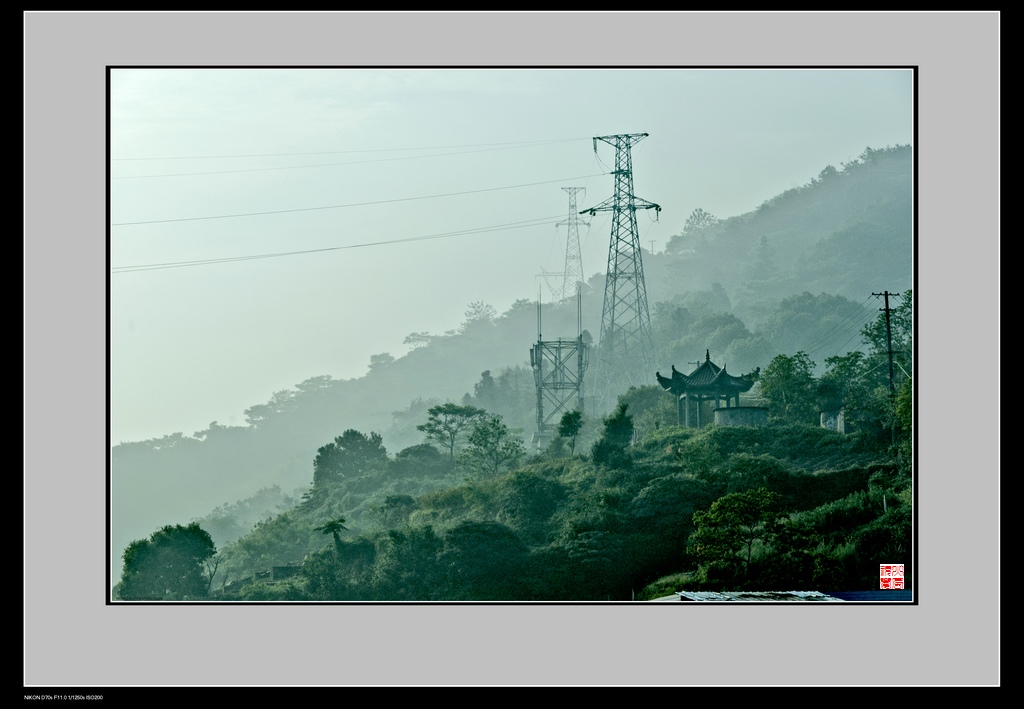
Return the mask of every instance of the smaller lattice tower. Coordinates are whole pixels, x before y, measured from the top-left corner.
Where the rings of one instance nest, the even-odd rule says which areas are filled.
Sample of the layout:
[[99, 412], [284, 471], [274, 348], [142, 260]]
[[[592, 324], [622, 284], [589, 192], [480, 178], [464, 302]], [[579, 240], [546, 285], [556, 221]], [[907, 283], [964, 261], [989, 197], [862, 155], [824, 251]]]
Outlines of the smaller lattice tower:
[[541, 304], [539, 298], [537, 308], [538, 330], [538, 340], [530, 350], [530, 361], [533, 369], [537, 394], [536, 431], [533, 437], [533, 445], [538, 449], [544, 449], [557, 432], [558, 424], [565, 413], [573, 410], [584, 411], [584, 376], [588, 362], [588, 350], [582, 327], [582, 314], [581, 291], [577, 287], [577, 335], [575, 339], [544, 340], [541, 331]]
[[589, 222], [582, 220], [577, 209], [576, 194], [586, 189], [582, 187], [562, 187], [569, 194], [570, 202], [568, 220], [556, 223], [556, 228], [567, 224], [568, 228], [566, 247], [565, 265], [563, 275], [563, 282], [560, 299], [564, 300], [576, 294], [584, 280], [579, 235], [579, 225], [589, 226]]

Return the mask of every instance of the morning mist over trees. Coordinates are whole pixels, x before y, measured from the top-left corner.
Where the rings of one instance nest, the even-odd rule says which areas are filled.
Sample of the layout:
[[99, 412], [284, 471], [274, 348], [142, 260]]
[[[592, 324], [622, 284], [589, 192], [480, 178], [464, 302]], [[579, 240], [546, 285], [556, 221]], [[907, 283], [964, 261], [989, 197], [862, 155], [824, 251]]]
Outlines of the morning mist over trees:
[[[583, 437], [570, 451], [568, 437], [560, 437], [556, 453], [527, 450], [534, 427], [536, 394], [525, 353], [536, 334], [536, 302], [518, 302], [501, 314], [481, 303], [469, 302], [458, 330], [438, 335], [411, 333], [416, 347], [400, 358], [381, 355], [374, 359], [366, 376], [342, 381], [320, 374], [247, 409], [245, 426], [213, 426], [189, 436], [181, 433], [113, 448], [115, 550], [169, 522], [199, 521], [225, 559], [220, 568], [222, 582], [253, 575], [309, 555], [339, 554], [335, 545], [322, 552], [324, 539], [305, 510], [321, 509], [332, 519], [345, 519], [348, 537], [362, 535], [344, 554], [364, 553], [364, 566], [372, 563], [373, 535], [402, 534], [400, 544], [385, 535], [385, 545], [428, 544], [432, 559], [461, 525], [490, 525], [471, 529], [527, 565], [530, 544], [549, 544], [551, 516], [584, 503], [564, 477], [588, 469], [584, 459], [601, 439], [602, 420], [612, 412], [583, 412]], [[742, 373], [761, 368], [760, 396], [776, 419], [848, 450], [839, 456], [849, 466], [849, 478], [837, 484], [843, 496], [866, 506], [867, 497], [910, 470], [888, 462], [883, 440], [890, 412], [876, 411], [859, 436], [874, 436], [875, 442], [814, 429], [828, 385], [839, 399], [885, 350], [884, 332], [879, 331], [876, 273], [888, 274], [885, 286], [907, 294], [903, 307], [896, 307], [902, 371], [910, 372], [911, 150], [904, 146], [868, 151], [840, 171], [826, 169], [808, 183], [734, 218], [705, 220], [673, 235], [664, 254], [645, 255], [652, 295], [652, 322], [663, 370], [677, 362], [680, 369], [709, 349], [715, 359]], [[684, 531], [708, 496], [732, 489], [734, 476], [709, 465], [689, 484], [681, 470], [679, 452], [667, 463], [660, 442], [671, 442], [670, 448], [698, 446], [723, 465], [710, 432], [676, 431], [673, 404], [665, 391], [621, 391], [642, 443], [616, 475], [639, 465], [646, 470], [630, 484], [644, 486], [627, 494], [631, 507], [671, 484], [683, 507], [635, 513], [657, 532], [677, 566], [660, 560], [647, 575], [686, 568]], [[727, 466], [736, 467], [735, 455], [747, 455], [744, 465], [783, 476], [789, 486], [802, 470], [783, 451], [777, 458], [734, 453]], [[542, 313], [548, 329], [572, 332], [574, 303], [548, 303]], [[771, 366], [780, 356], [796, 365], [779, 386], [799, 396], [797, 403], [771, 398]], [[585, 324], [599, 321], [603, 279], [593, 276], [582, 293]], [[496, 430], [471, 439], [472, 420], [489, 417]], [[501, 454], [501, 429], [513, 430], [519, 443]], [[836, 292], [799, 290], [803, 283], [838, 286]], [[534, 589], [523, 598], [575, 598]], [[283, 534], [287, 540], [277, 547], [262, 537]], [[520, 590], [498, 590], [501, 598], [521, 598]], [[318, 592], [329, 596], [341, 581], [329, 582]], [[401, 599], [432, 598], [406, 589]], [[871, 399], [871, 387], [860, 386], [856, 396]], [[373, 599], [387, 600], [387, 592], [374, 586]], [[606, 579], [601, 591], [623, 590]], [[904, 414], [902, 437], [909, 433], [909, 418]], [[824, 225], [807, 214], [829, 215]], [[610, 472], [597, 465], [596, 481]], [[673, 291], [673, 283], [698, 285]], [[909, 496], [891, 495], [890, 506]], [[424, 590], [436, 581], [420, 578]], [[829, 254], [814, 261], [807, 254]]]
[[[244, 409], [244, 420], [115, 444], [111, 452], [111, 566], [115, 597], [131, 600], [326, 601], [515, 601], [648, 600], [680, 590], [849, 590], [877, 588], [877, 561], [910, 562], [912, 521], [914, 157], [909, 143], [862, 145], [848, 159], [808, 166], [799, 180], [726, 213], [709, 203], [691, 205], [655, 179], [671, 168], [647, 169], [659, 135], [653, 131], [632, 160], [640, 194], [655, 197], [663, 210], [656, 238], [646, 222], [641, 242], [655, 363], [644, 384], [619, 383], [609, 402], [597, 400], [588, 369], [582, 410], [567, 411], [550, 440], [535, 442], [537, 394], [528, 350], [540, 337], [576, 337], [578, 319], [592, 348], [600, 345], [609, 221], [591, 216], [585, 238], [596, 257], [586, 260], [578, 301], [549, 288], [565, 254], [549, 247], [542, 266], [517, 270], [528, 294], [496, 304], [483, 281], [509, 266], [487, 251], [464, 266], [459, 300], [438, 306], [450, 327], [410, 322], [405, 335], [365, 359], [359, 375], [338, 378], [316, 369]], [[766, 410], [765, 427], [681, 426], [676, 402], [654, 375], [690, 371], [706, 359], [754, 382], [741, 404]], [[367, 311], [381, 321], [404, 317], [402, 302], [429, 298], [432, 287], [417, 285], [398, 294], [315, 304], [288, 317], [317, 319], [326, 339], [349, 310]], [[277, 357], [255, 347], [237, 366], [274, 369]], [[821, 412], [843, 410], [849, 423], [846, 434], [821, 426]], [[561, 181], [542, 186], [555, 197], [552, 224], [566, 218]], [[587, 206], [612, 193], [608, 178], [588, 182]], [[387, 236], [399, 241], [448, 237], [408, 228]], [[586, 169], [607, 174], [611, 158], [582, 145], [599, 163]], [[479, 183], [513, 184], [501, 175], [482, 172]], [[565, 231], [547, 226], [547, 237], [564, 246]], [[317, 350], [317, 339], [303, 338], [295, 347]], [[713, 421], [713, 405], [704, 403], [702, 421]], [[302, 279], [272, 288], [302, 290]], [[224, 269], [213, 258], [198, 270]], [[440, 271], [435, 288], [452, 286]], [[210, 327], [235, 328], [230, 318]], [[512, 216], [491, 223], [513, 225]]]

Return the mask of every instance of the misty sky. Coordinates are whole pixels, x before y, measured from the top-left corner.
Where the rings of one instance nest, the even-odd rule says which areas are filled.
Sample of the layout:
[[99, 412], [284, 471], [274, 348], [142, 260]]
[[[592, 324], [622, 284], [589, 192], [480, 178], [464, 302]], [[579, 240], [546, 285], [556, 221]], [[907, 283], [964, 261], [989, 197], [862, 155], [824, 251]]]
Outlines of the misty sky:
[[[633, 151], [635, 194], [663, 206], [658, 223], [651, 212], [638, 213], [642, 246], [659, 251], [698, 206], [722, 218], [744, 213], [784, 190], [806, 184], [826, 166], [853, 161], [865, 149], [913, 143], [913, 75], [909, 70], [451, 69], [115, 69], [111, 72], [110, 378], [112, 443], [199, 431], [214, 422], [244, 426], [244, 409], [312, 376], [359, 377], [374, 353], [404, 354], [403, 338], [414, 331], [438, 334], [458, 327], [470, 302], [483, 300], [502, 312], [517, 298], [537, 298], [540, 271], [562, 271], [568, 201], [562, 187], [584, 187], [580, 209], [611, 197], [614, 152], [601, 142], [595, 155], [592, 136], [649, 132]], [[610, 225], [607, 213], [600, 213], [580, 234], [586, 275], [604, 270]]]

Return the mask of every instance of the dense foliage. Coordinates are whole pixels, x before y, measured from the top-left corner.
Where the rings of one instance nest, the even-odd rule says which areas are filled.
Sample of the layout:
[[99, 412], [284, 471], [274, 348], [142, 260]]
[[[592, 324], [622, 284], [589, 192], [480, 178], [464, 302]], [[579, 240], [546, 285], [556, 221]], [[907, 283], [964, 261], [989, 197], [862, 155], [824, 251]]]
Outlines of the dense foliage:
[[193, 523], [186, 526], [178, 525], [166, 526], [155, 532], [147, 539], [132, 541], [123, 554], [124, 568], [117, 596], [122, 600], [194, 600], [207, 598], [213, 570], [205, 567], [203, 563], [215, 555], [216, 549], [210, 535], [197, 524]]
[[[247, 584], [224, 587], [218, 599], [425, 601], [458, 600], [628, 600], [644, 596], [643, 588], [668, 574], [677, 574], [676, 588], [779, 590], [840, 590], [864, 588], [876, 565], [890, 558], [906, 559], [911, 541], [911, 486], [887, 450], [861, 434], [844, 435], [807, 424], [777, 424], [764, 428], [709, 427], [699, 430], [667, 425], [632, 443], [625, 406], [606, 420], [598, 451], [614, 449], [618, 462], [596, 460], [594, 455], [565, 456], [533, 455], [517, 468], [458, 483], [422, 495], [378, 497], [377, 511], [390, 510], [389, 516], [363, 515], [361, 524], [348, 529], [309, 501], [225, 550], [224, 564], [238, 563], [241, 548], [258, 544], [278, 550], [275, 563], [301, 562], [301, 578], [261, 582], [251, 567]], [[356, 478], [332, 482], [328, 498], [344, 499], [362, 484]], [[298, 546], [277, 525], [306, 530]]]
[[[646, 597], [645, 587], [666, 576], [694, 588], [862, 588], [871, 581], [872, 563], [903, 560], [910, 546], [913, 400], [910, 149], [902, 146], [868, 151], [839, 170], [827, 166], [812, 183], [777, 196], [749, 214], [722, 220], [698, 208], [663, 253], [646, 259], [658, 367], [684, 369], [707, 350], [733, 374], [748, 373], [758, 381], [746, 402], [769, 409], [768, 428], [678, 428], [675, 402], [658, 386], [625, 387], [614, 410], [565, 416], [548, 450], [528, 453], [520, 439], [536, 414], [532, 372], [521, 365], [524, 336], [534, 331], [535, 302], [518, 300], [502, 315], [483, 302], [471, 303], [461, 327], [443, 334], [411, 333], [405, 356], [373, 355], [367, 375], [350, 381], [316, 376], [246, 411], [246, 426], [221, 426], [113, 448], [114, 517], [118, 545], [153, 528], [140, 495], [176, 504], [182, 519], [201, 519], [223, 551], [202, 559], [220, 565], [214, 598], [251, 600], [615, 600]], [[745, 545], [730, 542], [726, 512], [731, 502], [756, 494], [769, 501], [773, 517], [748, 526]], [[121, 591], [140, 592], [142, 562], [152, 556], [152, 538], [128, 545]], [[576, 304], [552, 303], [544, 312], [546, 330], [576, 332]], [[583, 287], [584, 322], [599, 322], [603, 282], [598, 275]], [[876, 282], [894, 289], [888, 326], [869, 301]], [[819, 427], [818, 411], [843, 410], [851, 433], [845, 436]], [[152, 594], [192, 597], [214, 577], [209, 570], [187, 584]], [[200, 488], [214, 500], [246, 499], [214, 509], [194, 493]], [[275, 568], [301, 570], [285, 580], [274, 580]]]

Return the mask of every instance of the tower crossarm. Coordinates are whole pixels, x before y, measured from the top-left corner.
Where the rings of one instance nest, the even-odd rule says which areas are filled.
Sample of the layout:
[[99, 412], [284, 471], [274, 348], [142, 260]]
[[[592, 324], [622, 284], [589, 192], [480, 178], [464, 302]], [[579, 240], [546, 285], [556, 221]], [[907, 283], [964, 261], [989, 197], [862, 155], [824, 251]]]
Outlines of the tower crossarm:
[[[597, 205], [580, 211], [580, 214], [585, 214], [591, 216], [595, 216], [597, 212], [608, 211], [614, 211], [622, 208], [617, 199], [614, 197], [608, 199]], [[661, 206], [638, 197], [631, 196], [627, 208], [634, 209], [654, 209], [660, 212]]]

